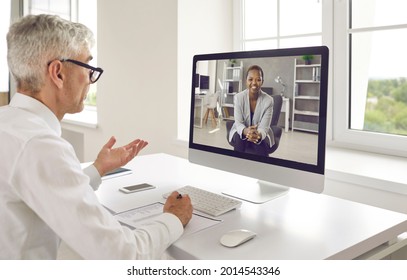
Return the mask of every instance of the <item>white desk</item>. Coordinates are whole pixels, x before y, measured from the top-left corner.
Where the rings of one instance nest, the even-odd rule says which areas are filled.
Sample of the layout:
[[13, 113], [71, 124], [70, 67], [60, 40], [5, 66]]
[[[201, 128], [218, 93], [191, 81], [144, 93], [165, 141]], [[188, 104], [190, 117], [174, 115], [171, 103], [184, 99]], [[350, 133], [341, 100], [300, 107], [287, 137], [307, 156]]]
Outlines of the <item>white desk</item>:
[[[223, 220], [221, 224], [191, 235], [182, 237], [169, 248], [168, 253], [176, 259], [321, 259], [353, 259], [395, 238], [407, 230], [407, 215], [402, 214], [319, 194], [292, 189], [288, 194], [261, 205], [244, 202], [241, 208], [221, 216]], [[252, 180], [246, 177], [191, 164], [187, 160], [163, 154], [136, 157], [128, 166], [134, 170], [133, 174], [104, 181], [97, 192], [100, 202], [112, 210], [119, 212], [163, 200], [161, 195], [179, 186], [189, 184], [220, 193], [223, 189]], [[221, 235], [230, 230], [240, 228], [249, 229], [259, 234], [254, 239], [236, 248], [225, 248], [219, 242]], [[120, 186], [143, 182], [155, 184], [156, 189], [130, 194], [123, 194], [117, 190]]]

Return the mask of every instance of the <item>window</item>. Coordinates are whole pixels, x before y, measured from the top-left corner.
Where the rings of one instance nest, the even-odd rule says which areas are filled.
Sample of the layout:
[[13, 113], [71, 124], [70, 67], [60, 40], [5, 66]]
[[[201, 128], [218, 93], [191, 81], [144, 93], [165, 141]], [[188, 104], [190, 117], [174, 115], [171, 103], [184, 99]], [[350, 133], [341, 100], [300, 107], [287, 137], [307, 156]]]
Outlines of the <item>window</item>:
[[1, 1], [0, 6], [0, 55], [1, 59], [0, 68], [0, 106], [7, 105], [9, 101], [9, 73], [6, 60], [7, 54], [7, 50], [6, 35], [8, 31], [8, 28], [10, 20], [10, 1]]
[[76, 20], [76, 14], [74, 14], [75, 10], [74, 3], [75, 1], [65, 0], [50, 1], [36, 0], [26, 0], [24, 4], [24, 15], [31, 14], [52, 14], [57, 15], [65, 19], [70, 20]]
[[404, 12], [407, 7], [407, 2], [400, 0], [347, 0], [349, 1], [335, 1], [335, 14], [340, 15], [334, 23], [335, 30], [334, 84], [334, 142], [359, 148], [383, 153], [406, 156], [407, 134], [407, 71], [405, 65], [407, 65], [407, 57], [403, 54], [407, 48], [407, 43], [405, 39], [407, 34], [407, 21]]
[[[97, 0], [50, 0], [46, 1], [42, 0], [25, 0], [23, 9], [25, 14], [52, 14], [57, 15], [65, 19], [82, 23], [89, 27], [94, 34], [97, 43]], [[70, 115], [68, 114], [64, 116], [64, 121], [74, 123], [79, 123], [88, 126], [96, 126], [97, 122], [96, 100], [97, 92], [97, 83], [91, 85], [85, 103], [85, 108], [82, 113]], [[92, 51], [93, 59], [91, 63], [92, 65], [97, 66], [97, 46], [95, 45]]]
[[[407, 135], [407, 57], [402, 55], [407, 48], [407, 24], [403, 10], [407, 8], [405, 1], [394, 1], [381, 0], [372, 2], [364, 0], [352, 0], [349, 9], [350, 13], [349, 33], [350, 73], [351, 114], [350, 128], [383, 133]], [[370, 12], [366, 11], [367, 6]]]
[[332, 123], [331, 144], [388, 154], [407, 156], [407, 102], [407, 57], [403, 54], [407, 47], [407, 19], [404, 14], [407, 7], [407, 2], [402, 0], [348, 0], [344, 1], [300, 0], [240, 0], [241, 14], [237, 34], [240, 47], [244, 50], [267, 48], [279, 48], [326, 44], [331, 50], [330, 98], [332, 118], [328, 123]]
[[316, 0], [241, 0], [242, 16], [239, 28], [242, 35], [240, 41], [241, 49], [245, 50], [266, 49], [320, 45], [322, 41], [322, 4]]

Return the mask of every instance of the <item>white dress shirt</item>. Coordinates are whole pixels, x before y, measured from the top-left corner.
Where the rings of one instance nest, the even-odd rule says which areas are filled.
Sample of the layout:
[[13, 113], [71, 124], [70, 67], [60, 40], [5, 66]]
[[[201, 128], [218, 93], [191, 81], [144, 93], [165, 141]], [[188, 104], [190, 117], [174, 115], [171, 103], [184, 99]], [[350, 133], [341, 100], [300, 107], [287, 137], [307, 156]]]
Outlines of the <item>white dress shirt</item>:
[[157, 218], [155, 222], [135, 230], [123, 227], [116, 220], [98, 201], [94, 191], [101, 182], [99, 174], [93, 165], [83, 171], [71, 145], [61, 137], [61, 126], [55, 115], [44, 105], [35, 99], [25, 95], [16, 93], [9, 106], [0, 107], [0, 219], [1, 223], [0, 236], [0, 259], [55, 259], [61, 239], [84, 259], [147, 259], [158, 258], [170, 244], [180, 237], [183, 232], [182, 224], [175, 215], [164, 213]]

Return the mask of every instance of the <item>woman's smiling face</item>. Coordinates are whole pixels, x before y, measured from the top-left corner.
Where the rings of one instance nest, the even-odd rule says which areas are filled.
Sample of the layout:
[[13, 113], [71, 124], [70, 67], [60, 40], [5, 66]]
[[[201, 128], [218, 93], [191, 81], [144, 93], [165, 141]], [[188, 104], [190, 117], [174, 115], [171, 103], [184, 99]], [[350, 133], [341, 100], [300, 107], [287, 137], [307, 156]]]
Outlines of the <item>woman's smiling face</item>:
[[252, 93], [256, 94], [258, 93], [263, 83], [263, 78], [260, 71], [256, 69], [253, 69], [248, 72], [246, 80], [246, 86], [248, 90], [249, 88], [249, 93], [254, 94]]

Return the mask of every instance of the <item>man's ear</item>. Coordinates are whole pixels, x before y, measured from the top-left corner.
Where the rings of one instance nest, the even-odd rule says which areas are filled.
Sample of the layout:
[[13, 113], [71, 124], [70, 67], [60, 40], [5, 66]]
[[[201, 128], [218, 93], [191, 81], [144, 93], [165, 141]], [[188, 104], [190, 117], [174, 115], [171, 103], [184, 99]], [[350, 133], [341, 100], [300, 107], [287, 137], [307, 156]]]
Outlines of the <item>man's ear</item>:
[[60, 61], [56, 60], [50, 63], [48, 67], [48, 73], [51, 80], [55, 85], [59, 89], [63, 87], [64, 77], [63, 73], [62, 72], [62, 64]]

